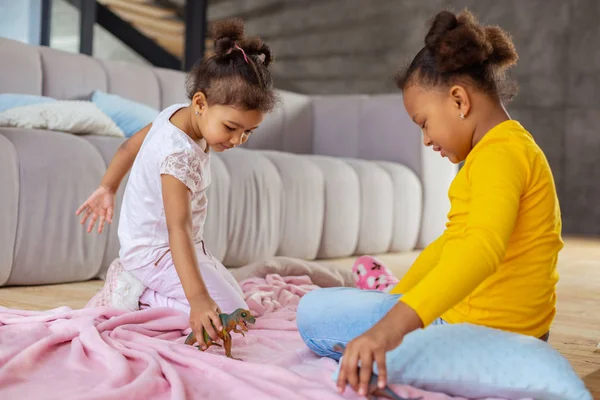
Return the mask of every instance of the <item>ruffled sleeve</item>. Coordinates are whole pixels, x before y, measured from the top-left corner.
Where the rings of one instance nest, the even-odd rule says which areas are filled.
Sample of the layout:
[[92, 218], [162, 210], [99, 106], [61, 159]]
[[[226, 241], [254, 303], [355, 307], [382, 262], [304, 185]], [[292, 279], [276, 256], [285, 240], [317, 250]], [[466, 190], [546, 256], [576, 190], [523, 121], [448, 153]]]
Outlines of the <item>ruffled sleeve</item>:
[[182, 150], [170, 154], [165, 157], [161, 163], [159, 169], [161, 175], [165, 174], [170, 175], [176, 178], [186, 185], [191, 192], [196, 192], [200, 190], [202, 186], [202, 165], [199, 157], [193, 150]]

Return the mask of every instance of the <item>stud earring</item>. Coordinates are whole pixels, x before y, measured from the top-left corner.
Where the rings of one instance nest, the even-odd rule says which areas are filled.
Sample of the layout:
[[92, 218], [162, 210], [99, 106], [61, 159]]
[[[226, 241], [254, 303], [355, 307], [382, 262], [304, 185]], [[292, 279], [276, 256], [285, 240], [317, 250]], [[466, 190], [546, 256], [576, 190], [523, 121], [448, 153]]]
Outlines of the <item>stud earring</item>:
[[464, 113], [461, 112], [460, 117], [461, 119], [465, 119], [465, 117]]
[[197, 115], [199, 115], [199, 112], [197, 111], [194, 113]]

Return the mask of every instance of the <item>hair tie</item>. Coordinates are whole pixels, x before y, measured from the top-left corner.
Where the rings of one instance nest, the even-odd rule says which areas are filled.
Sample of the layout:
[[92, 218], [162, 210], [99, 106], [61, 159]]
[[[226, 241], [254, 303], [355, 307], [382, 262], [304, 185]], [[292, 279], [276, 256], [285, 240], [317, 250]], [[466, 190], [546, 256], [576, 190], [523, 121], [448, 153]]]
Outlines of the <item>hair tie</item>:
[[235, 43], [234, 48], [235, 48], [241, 51], [243, 55], [246, 62], [247, 63], [249, 64], [246, 54], [243, 49], [236, 44]]

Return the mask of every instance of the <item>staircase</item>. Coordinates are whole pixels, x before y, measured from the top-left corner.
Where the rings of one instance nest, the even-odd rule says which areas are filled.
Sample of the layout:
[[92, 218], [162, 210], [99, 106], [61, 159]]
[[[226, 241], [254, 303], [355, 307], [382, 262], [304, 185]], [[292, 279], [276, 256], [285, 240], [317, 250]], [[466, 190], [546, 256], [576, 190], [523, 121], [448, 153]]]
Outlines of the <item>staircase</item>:
[[80, 52], [92, 55], [93, 31], [93, 24], [97, 23], [155, 66], [188, 71], [197, 59], [212, 55], [212, 41], [206, 38], [206, 9], [208, 0], [192, 0], [180, 2], [169, 0], [66, 0], [80, 10]]
[[[288, 2], [281, 0], [65, 0], [80, 10], [80, 52], [91, 55], [93, 51], [93, 25], [98, 24], [153, 65], [164, 68], [188, 71], [196, 60], [214, 54], [212, 40], [207, 38], [208, 14], [213, 21], [231, 17], [241, 17], [246, 23], [266, 18], [276, 18], [282, 12], [302, 9], [303, 0], [295, 0]], [[276, 86], [280, 89], [304, 93], [301, 87], [274, 70], [273, 78]], [[251, 35], [261, 34], [256, 23], [246, 32]], [[286, 40], [279, 33], [274, 38]], [[325, 2], [332, 0], [309, 0]], [[274, 39], [268, 35], [265, 39]]]
[[[180, 7], [175, 4], [168, 4], [171, 2], [147, 0], [98, 0], [98, 3], [106, 7], [120, 18], [130, 24], [141, 33], [145, 35], [178, 59], [183, 60], [185, 49], [185, 32], [184, 11], [185, 7]], [[212, 40], [205, 40], [205, 55], [210, 55], [212, 52]]]

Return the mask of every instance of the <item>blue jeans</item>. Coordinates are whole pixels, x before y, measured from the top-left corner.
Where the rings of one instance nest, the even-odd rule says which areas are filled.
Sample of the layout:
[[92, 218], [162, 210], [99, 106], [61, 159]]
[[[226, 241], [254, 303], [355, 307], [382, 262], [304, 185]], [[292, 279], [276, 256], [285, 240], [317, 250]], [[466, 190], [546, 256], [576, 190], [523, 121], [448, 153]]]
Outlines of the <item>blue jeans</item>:
[[[316, 289], [304, 295], [300, 300], [297, 311], [297, 326], [301, 337], [308, 347], [318, 355], [331, 358], [339, 361], [341, 354], [333, 350], [333, 346], [338, 343], [345, 344], [364, 333], [379, 321], [398, 301], [401, 296], [377, 291], [372, 291], [346, 287], [333, 287]], [[431, 325], [438, 325], [447, 323], [441, 319], [437, 319]]]

